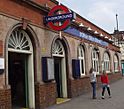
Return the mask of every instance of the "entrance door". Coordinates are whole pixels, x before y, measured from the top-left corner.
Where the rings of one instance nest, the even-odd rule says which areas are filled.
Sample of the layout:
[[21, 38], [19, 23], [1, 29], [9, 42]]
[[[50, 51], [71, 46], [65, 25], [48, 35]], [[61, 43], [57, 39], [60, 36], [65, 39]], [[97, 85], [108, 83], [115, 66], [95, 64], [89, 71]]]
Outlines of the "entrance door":
[[61, 58], [59, 58], [55, 57], [54, 60], [55, 64], [54, 62], [55, 75], [55, 78], [57, 86], [57, 97], [59, 98], [63, 97], [62, 90], [62, 78], [61, 65]]
[[55, 74], [55, 78], [57, 86], [56, 90], [57, 88], [57, 97], [67, 98], [67, 78], [66, 73], [67, 75], [66, 68], [66, 63], [65, 54], [64, 47], [61, 42], [60, 40], [56, 40], [52, 48], [52, 55], [54, 58], [54, 63], [55, 67], [54, 65]]
[[28, 83], [27, 68], [28, 70], [27, 66], [28, 68], [27, 63], [27, 56], [26, 54], [16, 53], [9, 52], [8, 56], [9, 58], [9, 84], [11, 85], [11, 89], [12, 103], [13, 108], [24, 108], [28, 107]]
[[9, 82], [10, 86], [11, 84], [12, 92], [12, 100], [13, 106], [16, 105], [19, 107], [24, 107], [35, 108], [35, 95], [34, 78], [34, 68], [33, 51], [33, 46], [29, 36], [26, 31], [21, 29], [22, 28], [15, 28], [10, 35], [7, 43], [8, 49], [7, 57], [5, 58], [9, 59], [6, 61], [6, 68], [8, 69], [6, 77], [8, 78], [7, 83]]

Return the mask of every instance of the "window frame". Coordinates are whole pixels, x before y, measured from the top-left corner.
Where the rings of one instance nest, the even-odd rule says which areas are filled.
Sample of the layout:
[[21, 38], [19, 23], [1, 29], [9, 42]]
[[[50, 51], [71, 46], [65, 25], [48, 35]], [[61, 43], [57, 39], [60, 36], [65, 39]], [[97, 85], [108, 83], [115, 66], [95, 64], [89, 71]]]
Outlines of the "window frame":
[[[78, 48], [78, 57], [80, 64], [80, 72], [81, 76], [85, 76], [86, 75], [85, 70], [85, 53], [84, 49], [82, 45], [81, 44]], [[82, 67], [83, 65], [83, 69]]]
[[117, 55], [114, 55], [114, 72], [118, 72], [119, 71], [118, 67], [119, 69], [119, 63]]
[[92, 51], [92, 56], [91, 54], [92, 58], [92, 66], [94, 70], [96, 73], [97, 74], [99, 74], [99, 65], [100, 65], [99, 61], [99, 57], [98, 50], [94, 49]]
[[104, 65], [103, 70], [106, 70], [107, 73], [110, 73], [110, 57], [108, 53], [109, 52], [105, 52], [103, 56], [103, 67]]

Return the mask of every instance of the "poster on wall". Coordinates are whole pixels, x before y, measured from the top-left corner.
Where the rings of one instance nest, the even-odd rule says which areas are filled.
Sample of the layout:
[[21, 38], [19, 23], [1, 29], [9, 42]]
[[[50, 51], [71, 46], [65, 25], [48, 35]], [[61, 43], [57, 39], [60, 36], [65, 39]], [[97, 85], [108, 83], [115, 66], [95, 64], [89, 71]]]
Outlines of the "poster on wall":
[[4, 58], [0, 58], [0, 73], [1, 75], [4, 71]]

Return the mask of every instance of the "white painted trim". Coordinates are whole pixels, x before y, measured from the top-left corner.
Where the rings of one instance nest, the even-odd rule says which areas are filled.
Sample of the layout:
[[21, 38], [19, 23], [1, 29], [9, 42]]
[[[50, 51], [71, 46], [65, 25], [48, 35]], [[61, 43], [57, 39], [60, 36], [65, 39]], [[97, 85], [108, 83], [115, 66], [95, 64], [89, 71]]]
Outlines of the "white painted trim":
[[62, 89], [63, 97], [66, 98], [67, 98], [67, 81], [66, 68], [66, 63], [65, 58], [66, 57], [62, 58], [61, 62], [62, 74]]
[[20, 50], [8, 48], [8, 51], [18, 53], [22, 53], [31, 54], [32, 52], [32, 51]]
[[51, 56], [60, 57], [64, 57], [64, 55], [54, 54]]
[[[28, 89], [29, 93], [28, 91], [29, 95], [29, 108], [34, 109], [35, 109], [35, 94], [34, 81], [34, 68], [33, 59], [33, 55], [34, 54], [28, 56], [28, 86], [29, 88]], [[32, 89], [32, 90], [31, 91], [31, 89]]]
[[[103, 57], [104, 61], [104, 70], [108, 71], [109, 73], [110, 71], [110, 58], [108, 53], [106, 52], [105, 52]], [[106, 66], [105, 68], [106, 64], [108, 64], [107, 68]]]
[[[85, 56], [84, 58], [85, 54], [84, 51], [83, 46], [80, 45], [78, 49], [78, 58], [80, 62], [80, 72], [81, 76], [87, 75], [85, 73]], [[82, 71], [82, 60], [83, 62], [83, 66], [84, 68], [83, 67], [84, 71]], [[84, 72], [84, 73], [83, 74], [83, 72]]]
[[[98, 69], [97, 70], [96, 72], [95, 70], [96, 74], [99, 74], [99, 59], [98, 54], [96, 50], [93, 50], [92, 53], [92, 63], [94, 70]], [[94, 65], [94, 63], [95, 63], [95, 64]], [[95, 65], [96, 65], [96, 66], [95, 67]]]

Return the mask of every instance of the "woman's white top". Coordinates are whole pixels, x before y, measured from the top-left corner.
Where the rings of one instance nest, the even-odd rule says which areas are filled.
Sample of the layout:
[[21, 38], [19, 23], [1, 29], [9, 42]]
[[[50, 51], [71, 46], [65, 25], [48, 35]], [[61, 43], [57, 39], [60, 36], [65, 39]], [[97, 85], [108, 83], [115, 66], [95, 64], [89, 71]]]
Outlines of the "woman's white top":
[[93, 71], [90, 75], [90, 82], [96, 82], [97, 81], [96, 76], [96, 72]]

